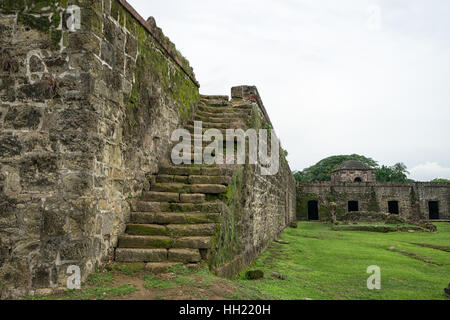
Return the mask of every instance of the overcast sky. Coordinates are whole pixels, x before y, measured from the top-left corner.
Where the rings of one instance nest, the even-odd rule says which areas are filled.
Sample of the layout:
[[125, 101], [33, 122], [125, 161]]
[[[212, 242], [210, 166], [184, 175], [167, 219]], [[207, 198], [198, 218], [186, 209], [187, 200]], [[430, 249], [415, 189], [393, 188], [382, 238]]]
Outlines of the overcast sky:
[[154, 15], [158, 25], [190, 62], [201, 85], [201, 94], [230, 94], [230, 87], [237, 85], [256, 85], [283, 146], [289, 153], [288, 159], [292, 170], [301, 170], [331, 155], [358, 153], [370, 157], [385, 165], [403, 162], [407, 165], [413, 179], [425, 181], [438, 177], [450, 179], [450, 1], [445, 0], [186, 0], [128, 0], [145, 19]]

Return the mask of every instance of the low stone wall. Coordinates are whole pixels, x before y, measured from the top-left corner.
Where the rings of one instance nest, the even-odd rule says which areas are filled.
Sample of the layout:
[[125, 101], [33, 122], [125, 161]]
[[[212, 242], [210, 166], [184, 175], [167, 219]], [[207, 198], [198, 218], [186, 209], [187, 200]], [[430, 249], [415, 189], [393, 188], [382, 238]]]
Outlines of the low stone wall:
[[[280, 236], [282, 232], [291, 222], [295, 221], [295, 201], [296, 197], [295, 180], [287, 162], [282, 147], [279, 155], [280, 169], [276, 175], [262, 175], [260, 166], [247, 164], [235, 171], [229, 191], [229, 196], [221, 224], [220, 232], [217, 236], [216, 251], [211, 254], [211, 266], [219, 276], [232, 277], [255, 260], [258, 256], [272, 241]], [[241, 103], [242, 100], [253, 106], [253, 111], [249, 121], [249, 127], [259, 130], [273, 127], [271, 123], [256, 87], [240, 86], [232, 89], [232, 102]]]
[[[0, 287], [3, 297], [31, 294], [34, 289], [64, 286], [67, 277], [66, 270], [69, 265], [80, 266], [83, 279], [98, 266], [110, 259], [118, 237], [124, 230], [129, 214], [129, 200], [136, 197], [149, 185], [145, 175], [157, 172], [159, 163], [168, 156], [170, 132], [189, 120], [199, 100], [198, 84], [188, 63], [156, 26], [152, 19], [148, 24], [123, 0], [16, 1], [2, 0], [0, 11]], [[76, 5], [82, 9], [80, 29], [70, 30], [67, 19], [69, 5]]]
[[297, 183], [297, 220], [308, 220], [308, 202], [312, 200], [318, 201], [319, 217], [320, 220], [330, 220], [334, 202], [337, 217], [344, 215], [348, 212], [348, 201], [358, 201], [359, 211], [364, 212], [379, 212], [388, 213], [388, 201], [397, 201], [399, 208], [399, 215], [405, 219], [424, 220], [429, 219], [428, 208], [429, 201], [437, 201], [439, 205], [439, 219], [450, 219], [450, 185], [442, 183], [341, 183], [321, 182], [323, 183]]

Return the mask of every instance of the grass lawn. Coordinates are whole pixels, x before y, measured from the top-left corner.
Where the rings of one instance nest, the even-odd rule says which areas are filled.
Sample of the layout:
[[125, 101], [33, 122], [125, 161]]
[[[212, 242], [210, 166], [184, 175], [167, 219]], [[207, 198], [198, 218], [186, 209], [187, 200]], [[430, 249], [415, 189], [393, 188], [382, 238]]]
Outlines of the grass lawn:
[[[238, 282], [250, 288], [256, 289], [277, 299], [379, 299], [446, 299], [443, 290], [450, 282], [450, 223], [435, 223], [439, 231], [435, 233], [409, 232], [400, 232], [384, 233], [353, 231], [333, 231], [326, 224], [309, 222], [300, 222], [297, 229], [287, 228], [280, 239], [290, 244], [273, 243], [248, 270], [258, 269], [264, 271], [265, 275], [264, 279], [251, 281], [245, 279], [245, 272], [241, 272]], [[366, 284], [367, 279], [370, 275], [366, 273], [367, 267], [375, 264], [381, 268], [381, 290], [368, 290]], [[281, 274], [285, 280], [277, 279]]]
[[[288, 228], [283, 234], [280, 242], [274, 242], [247, 270], [264, 270], [264, 278], [260, 280], [246, 280], [245, 275], [246, 269], [234, 280], [221, 279], [210, 273], [205, 265], [195, 270], [182, 265], [174, 267], [167, 274], [153, 275], [143, 272], [143, 264], [112, 264], [107, 269], [91, 275], [81, 290], [67, 290], [48, 296], [34, 296], [25, 299], [99, 300], [112, 299], [143, 300], [208, 300], [287, 299], [292, 300], [307, 299], [446, 299], [443, 290], [450, 283], [450, 223], [436, 223], [438, 229], [437, 233], [419, 232], [397, 232], [385, 233], [354, 231], [332, 231], [329, 226], [321, 223], [300, 222], [297, 229]], [[381, 268], [381, 290], [368, 290], [366, 284], [369, 274], [366, 273], [367, 267], [375, 264]]]

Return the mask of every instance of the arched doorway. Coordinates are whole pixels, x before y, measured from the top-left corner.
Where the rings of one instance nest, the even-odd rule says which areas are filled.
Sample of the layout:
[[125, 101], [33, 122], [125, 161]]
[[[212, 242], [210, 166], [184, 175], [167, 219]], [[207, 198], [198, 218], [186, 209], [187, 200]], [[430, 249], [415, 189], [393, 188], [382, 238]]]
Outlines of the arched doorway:
[[318, 201], [317, 200], [313, 200], [308, 202], [308, 220], [316, 221], [319, 220], [318, 203]]
[[356, 177], [354, 180], [354, 182], [362, 182], [362, 179], [360, 177]]

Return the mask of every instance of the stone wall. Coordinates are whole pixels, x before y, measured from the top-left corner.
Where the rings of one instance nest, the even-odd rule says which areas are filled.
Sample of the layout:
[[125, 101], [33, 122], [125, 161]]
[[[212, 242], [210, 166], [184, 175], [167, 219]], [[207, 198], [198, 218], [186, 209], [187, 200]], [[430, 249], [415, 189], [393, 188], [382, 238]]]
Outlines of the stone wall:
[[[167, 158], [171, 131], [190, 119], [199, 99], [198, 84], [188, 63], [156, 26], [151, 18], [148, 24], [123, 0], [1, 0], [0, 19], [0, 228], [0, 287], [3, 297], [30, 294], [34, 289], [64, 286], [67, 277], [66, 270], [69, 265], [79, 265], [83, 279], [98, 266], [110, 259], [119, 234], [123, 233], [130, 209], [129, 200], [138, 196], [149, 185], [145, 175], [157, 172], [159, 163]], [[81, 29], [69, 30], [67, 9], [72, 4], [81, 8]]]
[[336, 205], [336, 213], [338, 218], [348, 212], [348, 201], [359, 201], [359, 212], [375, 212], [388, 213], [388, 201], [398, 201], [399, 211], [399, 215], [406, 219], [416, 219], [427, 220], [429, 216], [428, 211], [428, 201], [438, 201], [440, 219], [450, 219], [450, 185], [442, 183], [341, 183], [321, 182], [323, 183], [297, 183], [297, 220], [308, 220], [308, 201], [315, 200], [319, 202], [319, 216], [320, 220], [327, 220], [331, 218], [331, 214], [333, 203]]
[[[235, 171], [229, 190], [229, 196], [217, 238], [216, 251], [212, 253], [211, 266], [218, 275], [231, 277], [253, 262], [258, 256], [272, 241], [280, 236], [282, 232], [291, 222], [295, 221], [296, 192], [295, 185], [295, 180], [287, 162], [282, 147], [279, 155], [280, 169], [276, 175], [262, 175], [260, 165], [246, 164]], [[232, 89], [232, 103], [240, 104], [244, 101], [254, 107], [248, 124], [249, 128], [260, 129], [273, 128], [256, 87], [246, 86], [240, 86]]]

